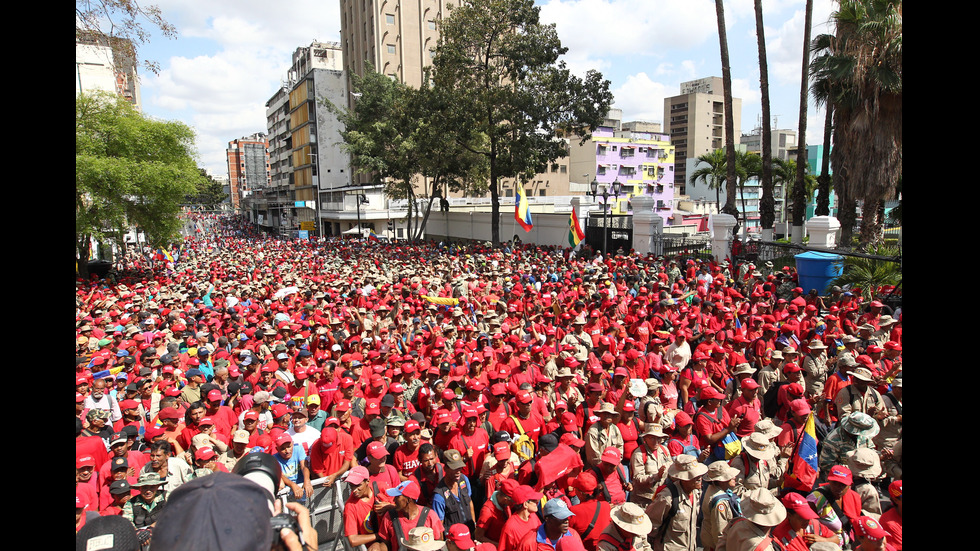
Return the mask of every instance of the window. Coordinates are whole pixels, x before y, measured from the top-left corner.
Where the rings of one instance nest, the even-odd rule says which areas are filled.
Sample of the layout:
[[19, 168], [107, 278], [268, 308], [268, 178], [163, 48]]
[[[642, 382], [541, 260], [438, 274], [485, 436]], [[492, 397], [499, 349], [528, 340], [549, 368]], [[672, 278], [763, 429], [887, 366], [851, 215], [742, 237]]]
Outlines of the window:
[[565, 165], [561, 165], [560, 168], [560, 173], [565, 174], [563, 173], [567, 173], [567, 166]]
[[433, 20], [429, 20], [428, 22], [427, 20], [428, 29], [431, 30], [436, 30], [436, 22]]
[[635, 175], [636, 171], [635, 167], [623, 166], [624, 167], [620, 167], [619, 174], [625, 176], [630, 176]]
[[597, 175], [605, 175], [606, 171], [606, 167], [600, 165], [597, 169]]
[[385, 16], [387, 24], [392, 25], [395, 23], [395, 18], [393, 14], [386, 14]]
[[395, 54], [396, 52], [396, 48], [394, 45], [389, 44], [387, 45], [386, 46], [388, 55], [389, 54]]
[[544, 189], [539, 189], [539, 196], [543, 196], [542, 197], [546, 196], [546, 190]]

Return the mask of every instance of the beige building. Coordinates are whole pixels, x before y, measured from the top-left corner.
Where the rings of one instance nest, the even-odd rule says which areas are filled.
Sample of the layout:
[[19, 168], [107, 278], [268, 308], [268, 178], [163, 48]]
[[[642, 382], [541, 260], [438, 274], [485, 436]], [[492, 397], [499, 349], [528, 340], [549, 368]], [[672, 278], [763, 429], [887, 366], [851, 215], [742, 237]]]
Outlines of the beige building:
[[[797, 152], [797, 131], [785, 129], [773, 129], [771, 132], [771, 141], [770, 146], [772, 158], [787, 160], [791, 158], [795, 161]], [[745, 145], [747, 152], [761, 154], [762, 150], [762, 128], [757, 128], [751, 133], [741, 135], [741, 143]]]
[[[675, 179], [678, 195], [686, 194], [688, 179], [688, 171], [692, 169], [698, 156], [725, 147], [724, 95], [723, 81], [720, 77], [708, 77], [692, 81], [680, 83], [680, 95], [664, 99], [664, 119], [665, 131], [671, 136], [671, 144], [676, 147], [675, 168]], [[740, 143], [741, 98], [732, 98], [735, 134], [734, 139], [736, 144]]]
[[410, 86], [417, 87], [421, 84], [423, 67], [430, 65], [439, 35], [436, 26], [437, 20], [448, 15], [448, 10], [455, 2], [444, 0], [341, 0], [341, 37], [344, 63], [348, 78], [347, 87], [352, 90], [352, 75], [364, 75], [368, 65], [373, 66], [375, 70]]

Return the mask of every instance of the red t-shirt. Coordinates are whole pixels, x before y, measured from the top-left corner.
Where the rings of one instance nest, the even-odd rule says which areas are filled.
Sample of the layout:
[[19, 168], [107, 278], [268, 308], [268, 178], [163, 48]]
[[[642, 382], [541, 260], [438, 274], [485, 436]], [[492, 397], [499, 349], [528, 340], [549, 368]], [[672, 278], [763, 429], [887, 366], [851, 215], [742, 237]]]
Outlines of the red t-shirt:
[[536, 514], [531, 514], [526, 522], [517, 515], [511, 516], [504, 525], [499, 542], [499, 551], [516, 551], [519, 547], [522, 540], [527, 533], [535, 531], [541, 524], [541, 522]]
[[595, 516], [596, 506], [599, 506], [599, 513], [594, 526], [591, 531], [582, 538], [583, 543], [587, 549], [596, 549], [597, 540], [599, 536], [611, 521], [611, 506], [608, 502], [596, 500], [593, 500], [571, 506], [570, 510], [576, 515], [569, 518], [569, 526], [579, 534], [583, 534]]
[[[520, 419], [520, 423], [524, 433], [529, 435], [536, 445], [545, 421], [532, 410], [527, 419]], [[508, 418], [503, 421], [500, 430], [506, 431], [511, 434], [516, 436], [522, 433], [518, 429], [514, 418], [517, 414]]]
[[476, 522], [476, 526], [483, 528], [485, 537], [494, 541], [499, 541], [503, 528], [510, 514], [509, 508], [499, 509], [492, 500], [488, 498], [481, 509], [479, 516]]
[[344, 535], [348, 537], [354, 535], [364, 535], [375, 532], [369, 521], [375, 501], [374, 497], [367, 499], [358, 499], [351, 495], [345, 503], [344, 512]]
[[890, 544], [898, 551], [902, 551], [902, 517], [898, 512], [897, 507], [893, 507], [880, 516], [880, 523], [884, 529], [888, 532], [887, 541]]
[[408, 450], [408, 444], [403, 444], [397, 448], [393, 455], [392, 465], [404, 476], [409, 478], [415, 470], [421, 465], [418, 458], [419, 454], [419, 446], [412, 451]]
[[352, 437], [338, 430], [338, 440], [329, 448], [324, 448], [323, 444], [319, 442], [312, 445], [309, 453], [310, 469], [316, 477], [321, 477], [330, 475], [338, 471], [345, 460], [355, 461]]
[[[472, 478], [477, 477], [489, 447], [489, 436], [486, 431], [481, 428], [477, 427], [473, 435], [464, 435], [461, 430], [450, 442], [450, 448], [458, 450], [462, 456], [463, 460], [466, 465], [462, 471], [465, 476]], [[472, 448], [473, 452], [472, 460], [467, 458], [467, 450]]]
[[719, 407], [718, 411], [712, 412], [705, 411], [703, 408], [700, 408], [694, 418], [695, 433], [702, 439], [707, 439], [707, 437], [721, 431], [726, 428], [731, 420], [730, 416], [723, 408]]
[[[780, 524], [773, 528], [772, 537], [780, 543], [785, 551], [806, 551], [810, 548], [803, 536], [799, 536], [791, 529], [788, 518]], [[815, 534], [821, 537], [833, 537], [835, 534], [817, 520], [811, 520], [805, 529], [805, 533], [810, 534]]]
[[[393, 510], [383, 516], [380, 523], [380, 528], [378, 532], [380, 538], [388, 543], [389, 551], [400, 551], [400, 547], [393, 524], [393, 518], [394, 512]], [[424, 526], [432, 529], [435, 540], [443, 540], [443, 523], [433, 509], [429, 509], [428, 515], [425, 521]], [[398, 516], [397, 520], [401, 525], [403, 533], [407, 536], [409, 531], [418, 525], [418, 516], [423, 512], [423, 507], [419, 507], [415, 517], [410, 519], [402, 516]]]

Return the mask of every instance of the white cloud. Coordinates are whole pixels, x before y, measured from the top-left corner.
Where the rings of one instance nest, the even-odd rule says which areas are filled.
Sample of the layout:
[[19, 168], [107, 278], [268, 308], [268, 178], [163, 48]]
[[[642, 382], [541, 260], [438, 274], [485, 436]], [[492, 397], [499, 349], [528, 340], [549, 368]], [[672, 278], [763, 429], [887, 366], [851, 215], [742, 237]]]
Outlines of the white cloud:
[[613, 90], [615, 101], [613, 106], [623, 110], [623, 120], [639, 120], [663, 123], [663, 114], [664, 98], [668, 96], [667, 88], [664, 84], [652, 81], [646, 73], [641, 72], [635, 75], [628, 76], [623, 85]]
[[639, 2], [631, 0], [551, 0], [541, 6], [541, 20], [545, 23], [555, 23], [561, 41], [573, 54], [597, 59], [617, 55], [665, 57], [668, 51], [682, 51], [696, 47], [716, 34], [716, 19], [705, 17], [705, 13], [713, 13], [712, 2], [708, 0], [650, 0]]

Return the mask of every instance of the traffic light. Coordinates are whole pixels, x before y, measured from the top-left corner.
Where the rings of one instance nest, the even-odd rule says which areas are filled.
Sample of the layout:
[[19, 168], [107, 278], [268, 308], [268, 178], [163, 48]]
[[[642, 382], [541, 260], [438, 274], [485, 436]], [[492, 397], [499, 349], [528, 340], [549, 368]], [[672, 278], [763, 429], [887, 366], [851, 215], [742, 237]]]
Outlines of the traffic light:
[[389, 232], [393, 232], [394, 230], [394, 221], [392, 220], [388, 220], [387, 223], [387, 227]]

